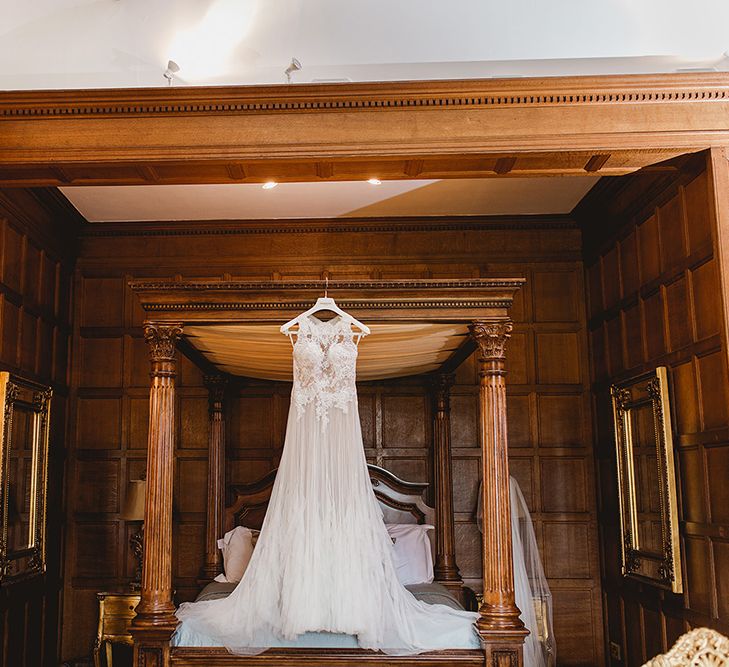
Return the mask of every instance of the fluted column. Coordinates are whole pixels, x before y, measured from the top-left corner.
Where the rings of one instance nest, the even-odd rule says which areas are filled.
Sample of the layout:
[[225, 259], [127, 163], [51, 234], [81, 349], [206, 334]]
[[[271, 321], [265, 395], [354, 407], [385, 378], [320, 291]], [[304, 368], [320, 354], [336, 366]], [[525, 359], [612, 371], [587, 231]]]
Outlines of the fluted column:
[[456, 563], [454, 533], [453, 488], [451, 454], [450, 401], [450, 391], [454, 381], [454, 374], [440, 373], [433, 378], [432, 386], [434, 403], [433, 422], [433, 445], [436, 521], [436, 556], [434, 570], [434, 579], [458, 595], [463, 583]]
[[527, 633], [520, 618], [520, 612], [515, 603], [512, 541], [511, 537], [507, 432], [505, 349], [512, 330], [511, 321], [491, 322], [479, 321], [471, 323], [469, 330], [478, 346], [480, 423], [483, 485], [483, 600], [477, 625], [480, 634], [485, 643], [487, 658], [496, 664], [510, 667], [522, 664], [522, 644]]
[[208, 469], [206, 541], [205, 560], [200, 573], [201, 580], [210, 581], [221, 571], [221, 560], [220, 551], [217, 546], [217, 540], [222, 536], [223, 524], [225, 481], [225, 428], [224, 399], [227, 380], [223, 375], [210, 375], [203, 378], [209, 393], [209, 424]]
[[147, 463], [147, 481], [145, 507], [145, 534], [141, 598], [132, 627], [135, 642], [134, 665], [162, 665], [167, 651], [165, 647], [177, 623], [172, 595], [172, 514], [175, 431], [175, 381], [176, 373], [175, 344], [182, 332], [181, 324], [169, 324], [145, 323], [144, 335], [149, 348], [151, 367], [150, 412]]

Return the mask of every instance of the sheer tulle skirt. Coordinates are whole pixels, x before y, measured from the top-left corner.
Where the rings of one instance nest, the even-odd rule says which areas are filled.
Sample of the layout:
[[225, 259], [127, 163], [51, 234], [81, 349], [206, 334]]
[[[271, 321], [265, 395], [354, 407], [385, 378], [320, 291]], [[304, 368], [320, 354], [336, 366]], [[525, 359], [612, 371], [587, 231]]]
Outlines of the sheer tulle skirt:
[[[556, 651], [552, 623], [552, 596], [543, 570], [535, 534], [528, 507], [520, 488], [514, 477], [510, 477], [510, 494], [512, 539], [514, 558], [515, 601], [521, 612], [521, 617], [530, 634], [526, 637], [523, 650], [524, 662], [525, 667], [548, 667], [556, 663]], [[537, 619], [537, 607], [540, 612], [540, 620]], [[540, 637], [540, 628], [546, 636]]]
[[310, 631], [355, 635], [361, 647], [393, 654], [407, 654], [442, 648], [478, 648], [478, 641], [473, 626], [478, 614], [420, 602], [398, 582], [392, 558], [392, 544], [368, 476], [356, 401], [345, 412], [335, 407], [329, 410], [327, 423], [317, 418], [313, 404], [306, 407], [300, 416], [293, 405], [290, 411], [283, 454], [259, 539], [243, 579], [227, 599], [182, 604], [177, 613], [185, 629], [177, 634], [187, 643], [199, 643], [201, 637], [238, 653], [255, 653]]

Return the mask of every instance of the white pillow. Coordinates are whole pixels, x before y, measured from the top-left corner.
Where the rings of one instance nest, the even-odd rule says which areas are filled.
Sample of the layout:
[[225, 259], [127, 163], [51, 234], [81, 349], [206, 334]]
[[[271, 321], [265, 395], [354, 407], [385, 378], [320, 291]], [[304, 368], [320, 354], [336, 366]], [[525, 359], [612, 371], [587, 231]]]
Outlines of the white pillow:
[[253, 531], [245, 527], [239, 526], [224, 535], [222, 539], [217, 540], [217, 544], [222, 553], [224, 568], [224, 574], [218, 575], [215, 580], [221, 582], [237, 583], [241, 580], [250, 560], [254, 548]]
[[399, 581], [402, 585], [426, 583], [431, 583], [434, 577], [431, 545], [426, 531], [434, 529], [434, 526], [426, 524], [386, 524], [387, 530], [394, 543], [393, 548], [394, 561]]

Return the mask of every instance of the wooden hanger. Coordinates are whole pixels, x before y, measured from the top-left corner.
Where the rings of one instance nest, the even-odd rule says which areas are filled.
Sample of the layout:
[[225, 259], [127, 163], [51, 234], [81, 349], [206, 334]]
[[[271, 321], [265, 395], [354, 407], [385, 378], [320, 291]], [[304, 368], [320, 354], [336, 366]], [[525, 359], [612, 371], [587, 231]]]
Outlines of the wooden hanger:
[[314, 306], [283, 325], [280, 328], [281, 333], [287, 334], [296, 333], [288, 331], [295, 325], [299, 325], [302, 320], [313, 315], [318, 312], [323, 311], [327, 311], [335, 313], [352, 326], [356, 327], [360, 331], [359, 336], [370, 334], [370, 329], [365, 325], [346, 312], [339, 308], [333, 298], [327, 296], [328, 290], [328, 278], [326, 278], [324, 297], [319, 297]]

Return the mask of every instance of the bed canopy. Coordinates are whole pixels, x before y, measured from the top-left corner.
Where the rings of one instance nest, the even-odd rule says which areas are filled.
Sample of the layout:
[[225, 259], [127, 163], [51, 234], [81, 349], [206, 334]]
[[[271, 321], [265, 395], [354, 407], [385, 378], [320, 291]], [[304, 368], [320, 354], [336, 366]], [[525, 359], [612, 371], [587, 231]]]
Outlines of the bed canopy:
[[[361, 381], [386, 379], [435, 372], [461, 347], [468, 337], [467, 325], [460, 323], [411, 322], [407, 323], [374, 323], [371, 327], [371, 335], [359, 347], [357, 378]], [[234, 376], [291, 382], [292, 378], [291, 345], [288, 339], [281, 335], [278, 324], [261, 323], [257, 324], [228, 324], [194, 325], [185, 327], [184, 335], [188, 342], [219, 370]]]
[[[150, 352], [151, 376], [144, 561], [141, 600], [134, 623], [135, 664], [169, 665], [253, 664], [253, 656], [214, 655], [182, 647], [170, 648], [169, 641], [177, 623], [172, 595], [172, 508], [174, 459], [176, 348], [180, 347], [204, 370], [210, 391], [211, 423], [209, 446], [208, 513], [204, 575], [212, 579], [219, 569], [216, 540], [222, 533], [224, 517], [224, 422], [221, 399], [227, 375], [287, 381], [291, 378], [291, 343], [278, 331], [281, 324], [305, 310], [327, 289], [339, 306], [370, 326], [373, 334], [360, 345], [358, 380], [372, 380], [417, 375], [428, 378], [434, 391], [433, 435], [436, 512], [436, 580], [455, 589], [463, 585], [455, 562], [450, 457], [449, 390], [453, 372], [473, 351], [478, 350], [480, 385], [479, 399], [484, 513], [483, 600], [477, 625], [484, 652], [462, 650], [456, 660], [465, 664], [517, 664], [525, 632], [514, 599], [506, 422], [505, 353], [512, 326], [508, 313], [516, 293], [524, 281], [520, 277], [462, 280], [288, 281], [131, 281], [145, 313], [144, 333]], [[359, 655], [356, 663], [388, 664], [408, 664], [407, 657]], [[455, 654], [420, 656], [419, 664], [454, 664]], [[321, 664], [321, 653], [297, 654], [295, 664]], [[293, 655], [268, 655], [265, 665], [290, 664]], [[328, 655], [327, 665], [353, 664], [352, 657]]]

